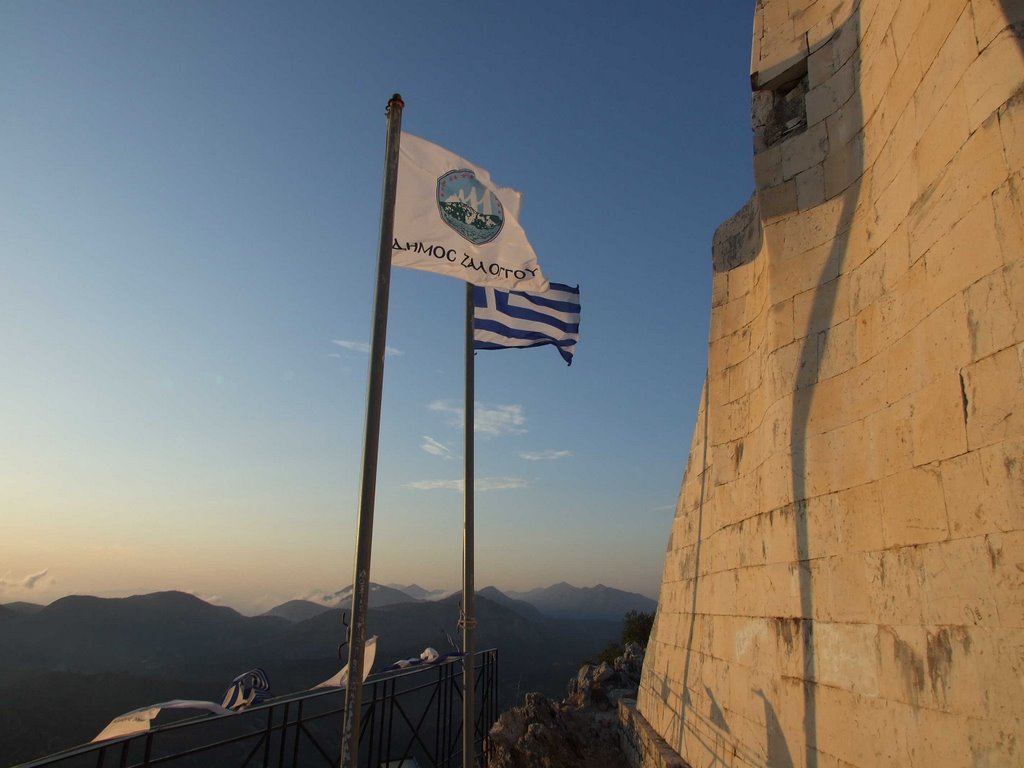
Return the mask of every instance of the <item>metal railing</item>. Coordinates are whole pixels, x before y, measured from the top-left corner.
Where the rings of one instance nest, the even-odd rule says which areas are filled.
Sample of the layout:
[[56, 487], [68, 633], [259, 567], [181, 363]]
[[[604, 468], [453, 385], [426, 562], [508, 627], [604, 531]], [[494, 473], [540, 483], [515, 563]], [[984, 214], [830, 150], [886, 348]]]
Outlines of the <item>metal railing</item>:
[[[217, 766], [280, 768], [338, 765], [344, 697], [340, 689], [328, 689], [275, 699], [233, 715], [195, 717], [153, 728], [147, 732], [78, 747], [24, 764], [18, 768], [54, 766], [61, 768], [119, 768]], [[453, 768], [462, 766], [462, 663], [457, 659], [443, 664], [371, 676], [364, 684], [360, 729], [360, 765], [366, 768], [407, 766]], [[497, 649], [475, 653], [476, 729], [475, 750], [480, 766], [488, 765], [487, 733], [497, 718]]]

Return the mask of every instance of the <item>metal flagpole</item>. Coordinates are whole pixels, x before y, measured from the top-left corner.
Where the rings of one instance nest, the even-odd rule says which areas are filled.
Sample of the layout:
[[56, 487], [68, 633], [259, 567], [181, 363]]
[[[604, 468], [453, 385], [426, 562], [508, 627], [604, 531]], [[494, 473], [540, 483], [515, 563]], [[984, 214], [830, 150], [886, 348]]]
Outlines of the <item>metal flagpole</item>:
[[360, 500], [351, 607], [352, 620], [349, 630], [348, 682], [345, 695], [340, 762], [341, 768], [357, 768], [359, 752], [359, 726], [361, 707], [368, 597], [381, 407], [389, 295], [395, 200], [397, 187], [401, 120], [404, 103], [397, 93], [389, 100], [386, 113], [388, 118], [384, 182], [373, 327], [372, 333]]
[[474, 285], [466, 282], [465, 357], [465, 424], [464, 451], [465, 455], [464, 506], [464, 548], [462, 614], [459, 619], [463, 629], [464, 672], [463, 677], [463, 768], [474, 768], [476, 764], [475, 756], [476, 724], [474, 656], [476, 619], [475, 615], [474, 574], [474, 359], [473, 339]]

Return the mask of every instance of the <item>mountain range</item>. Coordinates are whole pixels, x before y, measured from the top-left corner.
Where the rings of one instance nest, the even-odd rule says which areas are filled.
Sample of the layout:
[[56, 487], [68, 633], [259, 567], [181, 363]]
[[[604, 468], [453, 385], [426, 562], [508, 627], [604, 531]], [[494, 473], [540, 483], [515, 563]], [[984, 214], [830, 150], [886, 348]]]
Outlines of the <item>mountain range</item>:
[[[345, 650], [338, 647], [347, 638], [341, 609], [310, 601], [289, 601], [260, 616], [249, 617], [182, 592], [166, 592], [122, 598], [64, 597], [46, 606], [15, 604], [0, 606], [0, 767], [87, 742], [119, 713], [171, 698], [219, 700], [232, 677], [258, 665], [270, 675], [273, 695], [301, 691], [333, 675], [345, 662]], [[546, 605], [547, 615], [538, 605], [489, 587], [477, 591], [477, 649], [498, 648], [501, 673], [499, 677], [499, 709], [505, 709], [529, 690], [560, 698], [579, 666], [621, 635], [624, 610], [612, 618], [577, 618], [609, 611], [629, 594], [603, 587], [585, 589], [556, 585], [524, 594]], [[418, 599], [393, 588], [375, 584], [368, 613], [368, 633], [378, 635], [377, 669], [397, 659], [418, 656], [427, 645], [444, 652], [461, 639], [457, 629], [460, 593], [437, 600]], [[639, 596], [643, 602], [628, 600], [632, 609], [652, 607], [654, 602]], [[346, 605], [346, 590], [326, 596]], [[401, 602], [392, 602], [396, 591], [405, 595]], [[568, 600], [577, 593], [581, 602]]]
[[[629, 611], [654, 612], [657, 602], [638, 593], [627, 592], [602, 585], [580, 588], [561, 581], [549, 587], [536, 589], [526, 592], [501, 591], [491, 585], [477, 592], [530, 618], [544, 616], [552, 618], [578, 619], [620, 620]], [[334, 608], [347, 609], [351, 604], [351, 585], [337, 592], [306, 599], [290, 600], [271, 609], [262, 615], [280, 617], [292, 621], [304, 620]], [[382, 607], [387, 605], [436, 600], [454, 594], [443, 590], [427, 590], [415, 584], [405, 587], [393, 584], [385, 586], [371, 582], [369, 592], [369, 608]]]

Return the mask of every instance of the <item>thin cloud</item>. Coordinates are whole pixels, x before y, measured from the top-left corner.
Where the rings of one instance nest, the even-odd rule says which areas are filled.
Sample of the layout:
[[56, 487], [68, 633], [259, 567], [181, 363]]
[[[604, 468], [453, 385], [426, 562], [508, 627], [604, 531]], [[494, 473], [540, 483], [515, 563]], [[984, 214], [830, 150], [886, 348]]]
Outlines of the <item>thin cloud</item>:
[[452, 455], [450, 449], [438, 441], [428, 436], [423, 436], [424, 443], [420, 446], [422, 450], [432, 455], [439, 456], [446, 459], [451, 459]]
[[[521, 404], [489, 405], [477, 402], [474, 408], [474, 432], [489, 437], [494, 437], [506, 434], [521, 434], [526, 433], [525, 425], [526, 421]], [[440, 413], [448, 417], [447, 423], [451, 426], [464, 427], [464, 409], [447, 401], [436, 401], [427, 406], [431, 410]]]
[[[483, 492], [495, 490], [504, 490], [524, 488], [529, 486], [528, 480], [520, 478], [476, 478], [474, 482], [474, 489], [478, 492]], [[462, 492], [465, 488], [463, 479], [451, 480], [435, 479], [437, 480], [427, 480], [410, 483], [405, 486], [419, 490], [434, 490], [438, 489], [451, 490]]]
[[183, 590], [188, 594], [212, 605], [220, 605], [222, 602], [222, 597], [215, 594], [210, 594], [195, 590]]
[[539, 461], [556, 460], [572, 456], [572, 451], [568, 450], [544, 450], [546, 451], [526, 452], [519, 453], [520, 458], [530, 461]]
[[[371, 350], [369, 343], [347, 340], [333, 339], [332, 343], [344, 349], [363, 354], [369, 354]], [[404, 353], [396, 348], [385, 346], [385, 356], [399, 356]]]
[[48, 572], [48, 567], [36, 573], [33, 573], [23, 577], [12, 577], [9, 571], [0, 578], [0, 591], [4, 592], [31, 591], [41, 581], [45, 579], [47, 584], [53, 579], [46, 579]]

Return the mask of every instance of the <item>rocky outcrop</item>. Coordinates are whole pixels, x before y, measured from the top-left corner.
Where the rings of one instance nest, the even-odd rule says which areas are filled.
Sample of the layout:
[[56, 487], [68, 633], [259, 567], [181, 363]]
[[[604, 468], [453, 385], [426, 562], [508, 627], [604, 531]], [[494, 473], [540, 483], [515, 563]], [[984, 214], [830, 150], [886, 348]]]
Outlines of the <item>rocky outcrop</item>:
[[628, 764], [620, 745], [617, 708], [620, 699], [635, 699], [643, 662], [643, 649], [634, 642], [626, 645], [624, 654], [612, 663], [585, 664], [569, 682], [567, 699], [555, 703], [538, 693], [527, 693], [522, 707], [514, 707], [501, 715], [489, 734], [491, 749], [489, 764], [492, 768], [619, 768]]

